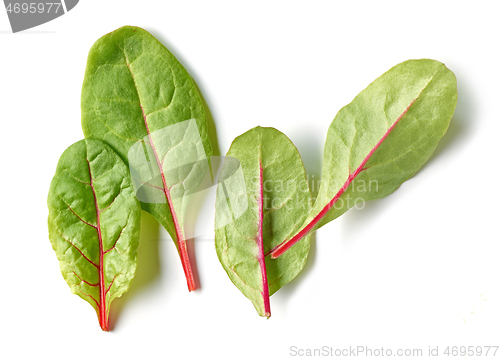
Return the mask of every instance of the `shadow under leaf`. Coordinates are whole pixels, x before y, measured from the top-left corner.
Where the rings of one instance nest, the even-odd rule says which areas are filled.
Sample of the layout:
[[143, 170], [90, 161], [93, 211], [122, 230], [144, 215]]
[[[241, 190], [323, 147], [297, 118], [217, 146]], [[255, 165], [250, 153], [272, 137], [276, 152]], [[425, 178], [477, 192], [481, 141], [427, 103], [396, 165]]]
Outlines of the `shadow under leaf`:
[[138, 250], [138, 262], [135, 276], [128, 291], [119, 298], [115, 299], [111, 305], [109, 319], [110, 331], [114, 328], [121, 312], [126, 305], [135, 295], [154, 282], [159, 277], [160, 273], [161, 264], [160, 264], [158, 247], [159, 243], [159, 224], [153, 216], [142, 210], [141, 219], [141, 223], [140, 240]]

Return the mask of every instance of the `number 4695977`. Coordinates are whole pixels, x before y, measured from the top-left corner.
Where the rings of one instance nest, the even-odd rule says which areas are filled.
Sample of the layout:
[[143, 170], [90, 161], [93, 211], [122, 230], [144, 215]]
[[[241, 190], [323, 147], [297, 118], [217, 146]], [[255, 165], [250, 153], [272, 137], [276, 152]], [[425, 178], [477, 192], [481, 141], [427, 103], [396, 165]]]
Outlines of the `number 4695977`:
[[37, 13], [58, 13], [60, 9], [62, 12], [61, 3], [9, 3], [6, 9], [8, 13], [13, 13], [17, 14], [21, 13], [25, 14], [30, 13], [32, 14]]
[[444, 354], [448, 356], [470, 356], [468, 357], [477, 356], [496, 356], [498, 349], [499, 351], [499, 346], [469, 346], [467, 347], [463, 346], [457, 347], [459, 346], [449, 346], [445, 349]]

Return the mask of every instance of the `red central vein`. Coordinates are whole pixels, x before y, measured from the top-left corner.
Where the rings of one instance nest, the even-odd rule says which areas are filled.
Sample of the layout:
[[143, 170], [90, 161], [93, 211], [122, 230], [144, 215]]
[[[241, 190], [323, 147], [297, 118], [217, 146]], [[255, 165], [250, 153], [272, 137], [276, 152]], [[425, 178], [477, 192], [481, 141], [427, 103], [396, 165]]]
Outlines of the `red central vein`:
[[174, 224], [176, 235], [176, 242], [184, 272], [187, 280], [188, 290], [192, 291], [196, 289], [196, 285], [189, 258], [186, 242], [180, 226], [179, 221], [173, 207], [173, 203], [171, 197], [170, 192], [165, 179], [163, 168], [152, 139], [147, 120], [147, 117], [140, 101], [139, 92], [129, 63], [124, 51], [124, 55], [126, 59], [126, 65], [128, 68], [135, 86], [145, 126], [151, 147], [154, 153], [157, 164], [161, 175], [163, 186], [163, 191], [166, 197], [169, 208]]
[[269, 252], [274, 260], [280, 256], [296, 243], [310, 232], [328, 212], [342, 195], [354, 179], [365, 169], [364, 167], [369, 159], [395, 127], [417, 99], [418, 95], [403, 112], [371, 150], [354, 172], [349, 174], [348, 178], [343, 185], [338, 191], [330, 202], [328, 202], [324, 208], [314, 217], [312, 221], [308, 224], [298, 233], [289, 240], [286, 240]]
[[95, 205], [96, 211], [96, 228], [98, 233], [99, 245], [99, 286], [100, 299], [99, 314], [99, 319], [102, 331], [108, 331], [109, 329], [106, 307], [106, 292], [105, 288], [104, 267], [104, 254], [102, 236], [100, 224], [100, 217], [101, 211], [99, 208], [95, 191], [93, 183], [93, 180], [89, 162], [87, 159], [89, 170], [90, 184], [94, 198]]
[[189, 291], [195, 290], [196, 286], [190, 262], [186, 243], [176, 214], [174, 210], [170, 192], [166, 182], [162, 165], [153, 142], [143, 107], [140, 105], [146, 129], [150, 141], [150, 145], [153, 150], [162, 179], [164, 193], [167, 199], [167, 203], [169, 207], [174, 224], [176, 234], [177, 246], [179, 250], [181, 261], [187, 282]]
[[259, 252], [257, 257], [259, 264], [262, 276], [263, 290], [261, 293], [263, 298], [264, 306], [264, 314], [268, 319], [271, 315], [270, 308], [269, 289], [266, 266], [265, 261], [264, 246], [263, 237], [263, 170], [260, 158], [259, 160], [259, 169], [260, 173], [259, 180], [259, 190], [258, 207], [259, 217], [258, 232], [256, 241], [259, 249], [258, 250]]

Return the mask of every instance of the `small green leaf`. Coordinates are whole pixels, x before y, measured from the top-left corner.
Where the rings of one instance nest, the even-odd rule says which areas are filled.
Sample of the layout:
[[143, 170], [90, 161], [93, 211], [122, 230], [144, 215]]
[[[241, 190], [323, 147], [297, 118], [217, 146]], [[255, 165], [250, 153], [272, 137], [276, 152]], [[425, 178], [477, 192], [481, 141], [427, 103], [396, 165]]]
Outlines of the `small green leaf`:
[[58, 163], [55, 175], [51, 183], [48, 198], [49, 215], [48, 219], [49, 237], [60, 263], [61, 273], [73, 292], [91, 304], [96, 311], [102, 330], [108, 331], [108, 316], [111, 302], [128, 290], [136, 269], [141, 213], [140, 204], [135, 195], [129, 171], [126, 165], [114, 151], [101, 140], [81, 140], [65, 150]]
[[134, 178], [135, 187], [143, 209], [153, 215], [168, 231], [177, 246], [190, 291], [196, 289], [185, 241], [184, 221], [190, 197], [197, 189], [209, 168], [209, 161], [212, 151], [207, 132], [207, 118], [203, 103], [193, 81], [186, 70], [168, 50], [150, 34], [141, 28], [125, 26], [100, 38], [93, 46], [89, 53], [82, 91], [82, 127], [86, 138], [101, 139], [110, 145], [130, 167]]
[[410, 178], [430, 157], [441, 138], [446, 132], [457, 102], [457, 88], [455, 75], [438, 61], [424, 59], [406, 61], [394, 67], [374, 81], [349, 104], [339, 111], [329, 128], [325, 145], [321, 185], [312, 210], [299, 232], [273, 250], [273, 257], [278, 257], [304, 236], [341, 215], [358, 202], [381, 198], [395, 191], [402, 183]]
[[257, 127], [236, 138], [227, 154], [219, 179], [216, 201], [216, 229], [215, 238], [216, 250], [220, 261], [231, 280], [254, 305], [259, 315], [269, 317], [270, 313], [269, 297], [294, 278], [303, 269], [310, 246], [310, 236], [277, 260], [272, 260], [268, 254], [276, 246], [299, 230], [311, 208], [311, 197], [305, 172], [299, 153], [291, 141], [277, 129]]

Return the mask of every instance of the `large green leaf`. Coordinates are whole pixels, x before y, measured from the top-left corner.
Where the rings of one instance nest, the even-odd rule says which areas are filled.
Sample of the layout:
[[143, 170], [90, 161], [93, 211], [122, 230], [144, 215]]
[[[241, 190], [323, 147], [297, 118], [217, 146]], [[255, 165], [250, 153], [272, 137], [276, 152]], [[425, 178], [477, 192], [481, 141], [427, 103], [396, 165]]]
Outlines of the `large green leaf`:
[[129, 171], [126, 165], [114, 151], [101, 140], [81, 140], [68, 148], [62, 155], [58, 163], [55, 175], [51, 183], [48, 198], [49, 215], [48, 219], [49, 237], [60, 263], [61, 273], [73, 292], [91, 304], [96, 311], [102, 329], [108, 331], [108, 315], [111, 302], [128, 290], [136, 269], [141, 210], [139, 201], [136, 199]]
[[219, 179], [216, 202], [216, 231], [215, 236], [216, 250], [220, 261], [231, 280], [254, 305], [260, 316], [270, 317], [269, 296], [293, 279], [302, 269], [306, 261], [310, 245], [309, 235], [303, 241], [277, 260], [270, 259], [269, 251], [299, 230], [311, 208], [311, 197], [304, 168], [298, 151], [289, 139], [276, 129], [257, 127], [236, 138], [227, 154]]
[[82, 126], [86, 138], [96, 138], [107, 142], [131, 168], [137, 193], [143, 209], [154, 216], [170, 234], [178, 249], [190, 291], [196, 289], [185, 242], [184, 222], [190, 197], [196, 191], [209, 168], [208, 164], [212, 151], [207, 132], [207, 117], [201, 98], [188, 72], [167, 49], [150, 34], [141, 28], [126, 26], [104, 36], [95, 43], [89, 53], [82, 93]]
[[309, 232], [318, 228], [341, 215], [358, 202], [381, 198], [395, 191], [401, 184], [412, 176], [430, 157], [440, 139], [446, 132], [457, 102], [457, 89], [455, 75], [438, 61], [424, 59], [422, 60], [410, 60], [397, 65], [375, 80], [348, 105], [341, 109], [332, 122], [328, 131], [324, 153], [322, 177], [320, 188], [312, 210], [299, 232], [273, 250], [273, 257], [278, 257]]

